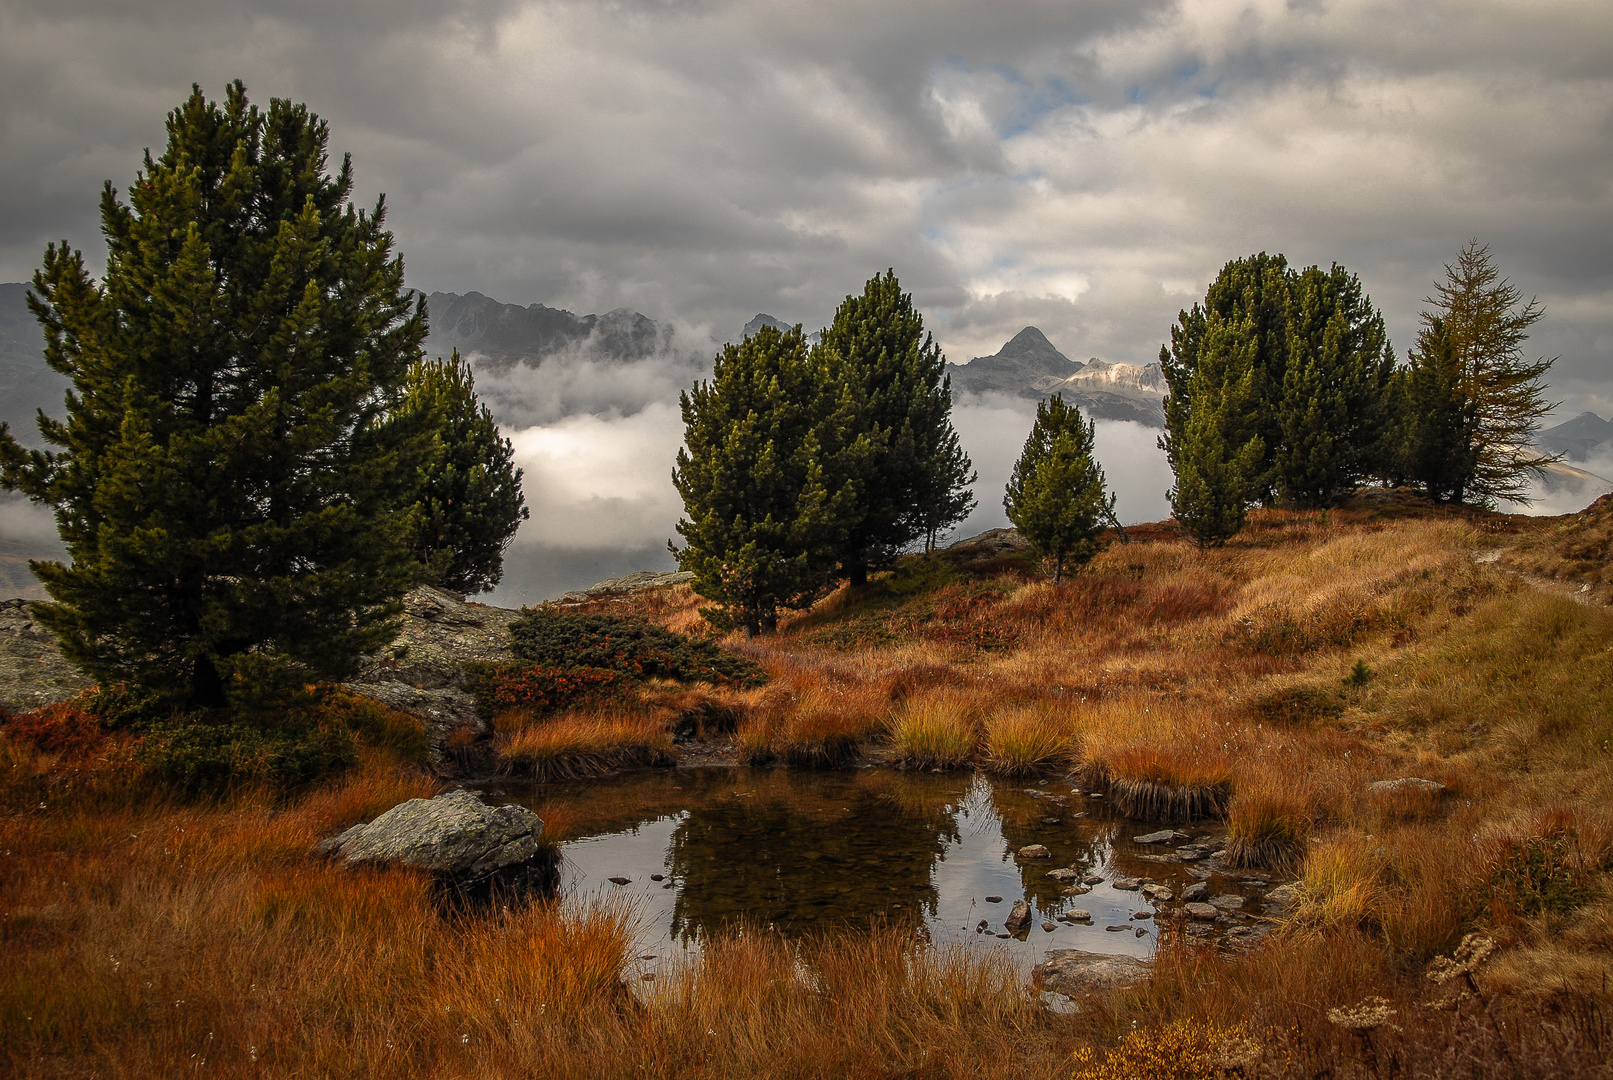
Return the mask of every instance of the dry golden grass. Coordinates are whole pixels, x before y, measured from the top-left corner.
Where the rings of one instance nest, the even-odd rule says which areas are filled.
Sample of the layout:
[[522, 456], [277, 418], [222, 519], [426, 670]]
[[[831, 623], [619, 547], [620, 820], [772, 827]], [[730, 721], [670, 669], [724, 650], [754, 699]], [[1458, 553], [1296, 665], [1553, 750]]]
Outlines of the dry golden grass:
[[908, 696], [897, 708], [890, 723], [889, 740], [896, 759], [911, 766], [930, 768], [956, 768], [971, 762], [975, 757], [980, 736], [980, 725], [971, 696], [954, 691], [941, 691], [936, 693]]
[[[1613, 933], [1613, 613], [1534, 589], [1472, 554], [1516, 541], [1519, 526], [1492, 514], [1417, 509], [1396, 496], [1321, 515], [1261, 511], [1226, 549], [1201, 552], [1159, 527], [1108, 549], [1075, 582], [1057, 590], [1011, 566], [983, 582], [955, 574], [944, 606], [886, 595], [879, 625], [902, 630], [856, 650], [816, 644], [841, 621], [862, 618], [868, 598], [843, 589], [772, 637], [728, 642], [764, 664], [773, 681], [757, 691], [710, 693], [652, 687], [630, 708], [499, 724], [500, 746], [571, 768], [616, 768], [618, 747], [661, 748], [673, 727], [734, 739], [743, 758], [825, 765], [874, 750], [933, 767], [970, 760], [1007, 771], [1073, 768], [1134, 794], [1115, 800], [1145, 819], [1225, 814], [1231, 860], [1297, 873], [1298, 907], [1266, 946], [1236, 957], [1170, 935], [1148, 984], [1086, 1003], [1075, 1022], [1042, 1012], [1003, 967], [880, 935], [795, 944], [752, 933], [714, 944], [698, 963], [642, 984], [623, 950], [624, 912], [539, 908], [480, 924], [438, 913], [423, 882], [406, 874], [352, 874], [307, 858], [313, 840], [433, 786], [373, 759], [351, 781], [272, 807], [245, 795], [219, 808], [172, 807], [88, 782], [72, 763], [0, 740], [7, 816], [0, 817], [0, 933], [9, 965], [0, 979], [0, 1070], [18, 1074], [166, 1075], [201, 1061], [225, 1075], [1067, 1076], [1074, 1048], [1188, 1020], [1228, 1028], [1249, 1020], [1270, 1073], [1367, 1070], [1360, 1039], [1327, 1023], [1326, 1012], [1381, 994], [1397, 1007], [1395, 1052], [1409, 1074], [1474, 1075], [1462, 1061], [1501, 1059], [1494, 1030], [1526, 1042], [1544, 1075], [1606, 1076], [1588, 1007], [1608, 1009]], [[1501, 1028], [1425, 1009], [1424, 963], [1480, 927], [1507, 946], [1482, 978]], [[642, 594], [602, 607], [693, 630], [701, 600], [685, 589]], [[1368, 782], [1410, 776], [1440, 781], [1447, 793], [1369, 796]], [[899, 786], [899, 774], [867, 770], [858, 782]], [[1362, 685], [1342, 683], [1358, 658], [1374, 672]], [[552, 836], [572, 827], [547, 807]], [[972, 619], [990, 634], [958, 633]]]
[[624, 768], [672, 764], [672, 739], [662, 718], [622, 708], [597, 711], [576, 711], [519, 725], [497, 737], [495, 744], [500, 771], [540, 781], [580, 779], [604, 775]]
[[984, 726], [984, 749], [981, 764], [987, 771], [1010, 776], [1021, 776], [1068, 770], [1076, 759], [1079, 747], [1076, 731], [1070, 718], [1041, 707], [1028, 705], [1007, 708], [987, 716]]

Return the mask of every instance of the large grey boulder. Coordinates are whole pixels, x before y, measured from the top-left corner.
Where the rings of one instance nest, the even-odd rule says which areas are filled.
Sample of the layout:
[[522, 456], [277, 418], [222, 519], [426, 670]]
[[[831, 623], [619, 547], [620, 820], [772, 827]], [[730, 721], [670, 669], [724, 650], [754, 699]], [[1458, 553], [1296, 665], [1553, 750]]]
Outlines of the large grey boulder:
[[1047, 951], [1042, 962], [1032, 969], [1032, 978], [1043, 990], [1071, 996], [1088, 991], [1104, 992], [1128, 987], [1146, 980], [1150, 972], [1150, 962], [1134, 957], [1095, 953], [1073, 949]]
[[544, 825], [535, 813], [521, 806], [490, 807], [470, 791], [456, 789], [429, 799], [412, 799], [391, 808], [367, 824], [359, 824], [317, 845], [319, 851], [349, 864], [383, 864], [416, 868], [463, 888], [496, 879], [515, 880], [529, 875], [511, 874], [553, 859], [539, 843]]
[[585, 590], [566, 592], [561, 599], [563, 603], [577, 603], [647, 590], [692, 583], [695, 576], [693, 572], [683, 571], [658, 572], [653, 571], [637, 571], [621, 577], [603, 580]]

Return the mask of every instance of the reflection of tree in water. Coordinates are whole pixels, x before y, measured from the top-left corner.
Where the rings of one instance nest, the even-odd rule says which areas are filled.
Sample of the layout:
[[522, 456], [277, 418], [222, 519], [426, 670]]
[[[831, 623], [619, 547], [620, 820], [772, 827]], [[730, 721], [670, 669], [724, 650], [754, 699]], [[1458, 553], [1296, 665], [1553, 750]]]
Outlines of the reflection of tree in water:
[[688, 940], [737, 923], [771, 924], [788, 933], [880, 920], [897, 925], [915, 925], [936, 912], [938, 900], [932, 870], [944, 847], [958, 837], [954, 812], [964, 784], [956, 777], [914, 777], [875, 770], [854, 774], [804, 774], [779, 771], [734, 773], [735, 785], [691, 807], [672, 840], [671, 867], [680, 886], [673, 913], [672, 932]]

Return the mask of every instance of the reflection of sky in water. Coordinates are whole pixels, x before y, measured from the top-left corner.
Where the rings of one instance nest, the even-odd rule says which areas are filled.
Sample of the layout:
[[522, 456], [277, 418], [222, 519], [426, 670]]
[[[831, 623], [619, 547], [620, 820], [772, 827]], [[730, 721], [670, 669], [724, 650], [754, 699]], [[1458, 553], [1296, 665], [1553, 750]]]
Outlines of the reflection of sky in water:
[[[830, 773], [735, 769], [640, 772], [591, 784], [555, 785], [519, 793], [520, 802], [562, 802], [578, 816], [580, 836], [562, 844], [561, 888], [568, 899], [603, 895], [630, 899], [641, 918], [640, 952], [671, 957], [697, 945], [699, 937], [740, 921], [772, 926], [787, 934], [866, 927], [871, 920], [912, 925], [933, 940], [1008, 950], [1027, 969], [1047, 950], [1061, 947], [1146, 957], [1158, 943], [1152, 920], [1133, 921], [1132, 913], [1152, 908], [1136, 891], [1117, 891], [1106, 881], [1084, 895], [1066, 897], [1046, 871], [1072, 865], [1084, 873], [1148, 875], [1179, 889], [1195, 880], [1180, 866], [1140, 860], [1158, 849], [1138, 847], [1128, 839], [1138, 826], [1108, 819], [1062, 781], [1039, 785], [963, 774], [903, 774], [882, 770]], [[1026, 941], [995, 937], [1016, 899], [1031, 903], [1033, 923]], [[1048, 933], [1040, 925], [1076, 907], [1092, 913], [1091, 925], [1059, 923]], [[1050, 847], [1051, 859], [1020, 861], [1013, 853], [1030, 842]], [[975, 933], [981, 919], [989, 920], [989, 933]], [[611, 877], [630, 878], [629, 885], [613, 885]], [[1216, 882], [1216, 891], [1231, 891], [1231, 883]]]

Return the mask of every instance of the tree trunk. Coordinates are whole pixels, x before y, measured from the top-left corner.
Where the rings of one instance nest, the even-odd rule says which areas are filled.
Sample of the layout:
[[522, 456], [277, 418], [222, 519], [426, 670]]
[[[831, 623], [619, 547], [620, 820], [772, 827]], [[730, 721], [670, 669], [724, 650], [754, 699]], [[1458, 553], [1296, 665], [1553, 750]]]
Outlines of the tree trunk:
[[868, 580], [868, 569], [866, 561], [860, 557], [846, 565], [846, 570], [849, 583], [854, 588], [865, 586]]
[[226, 707], [227, 703], [224, 684], [220, 674], [210, 658], [202, 655], [194, 661], [190, 700], [190, 705], [196, 708], [213, 709]]

